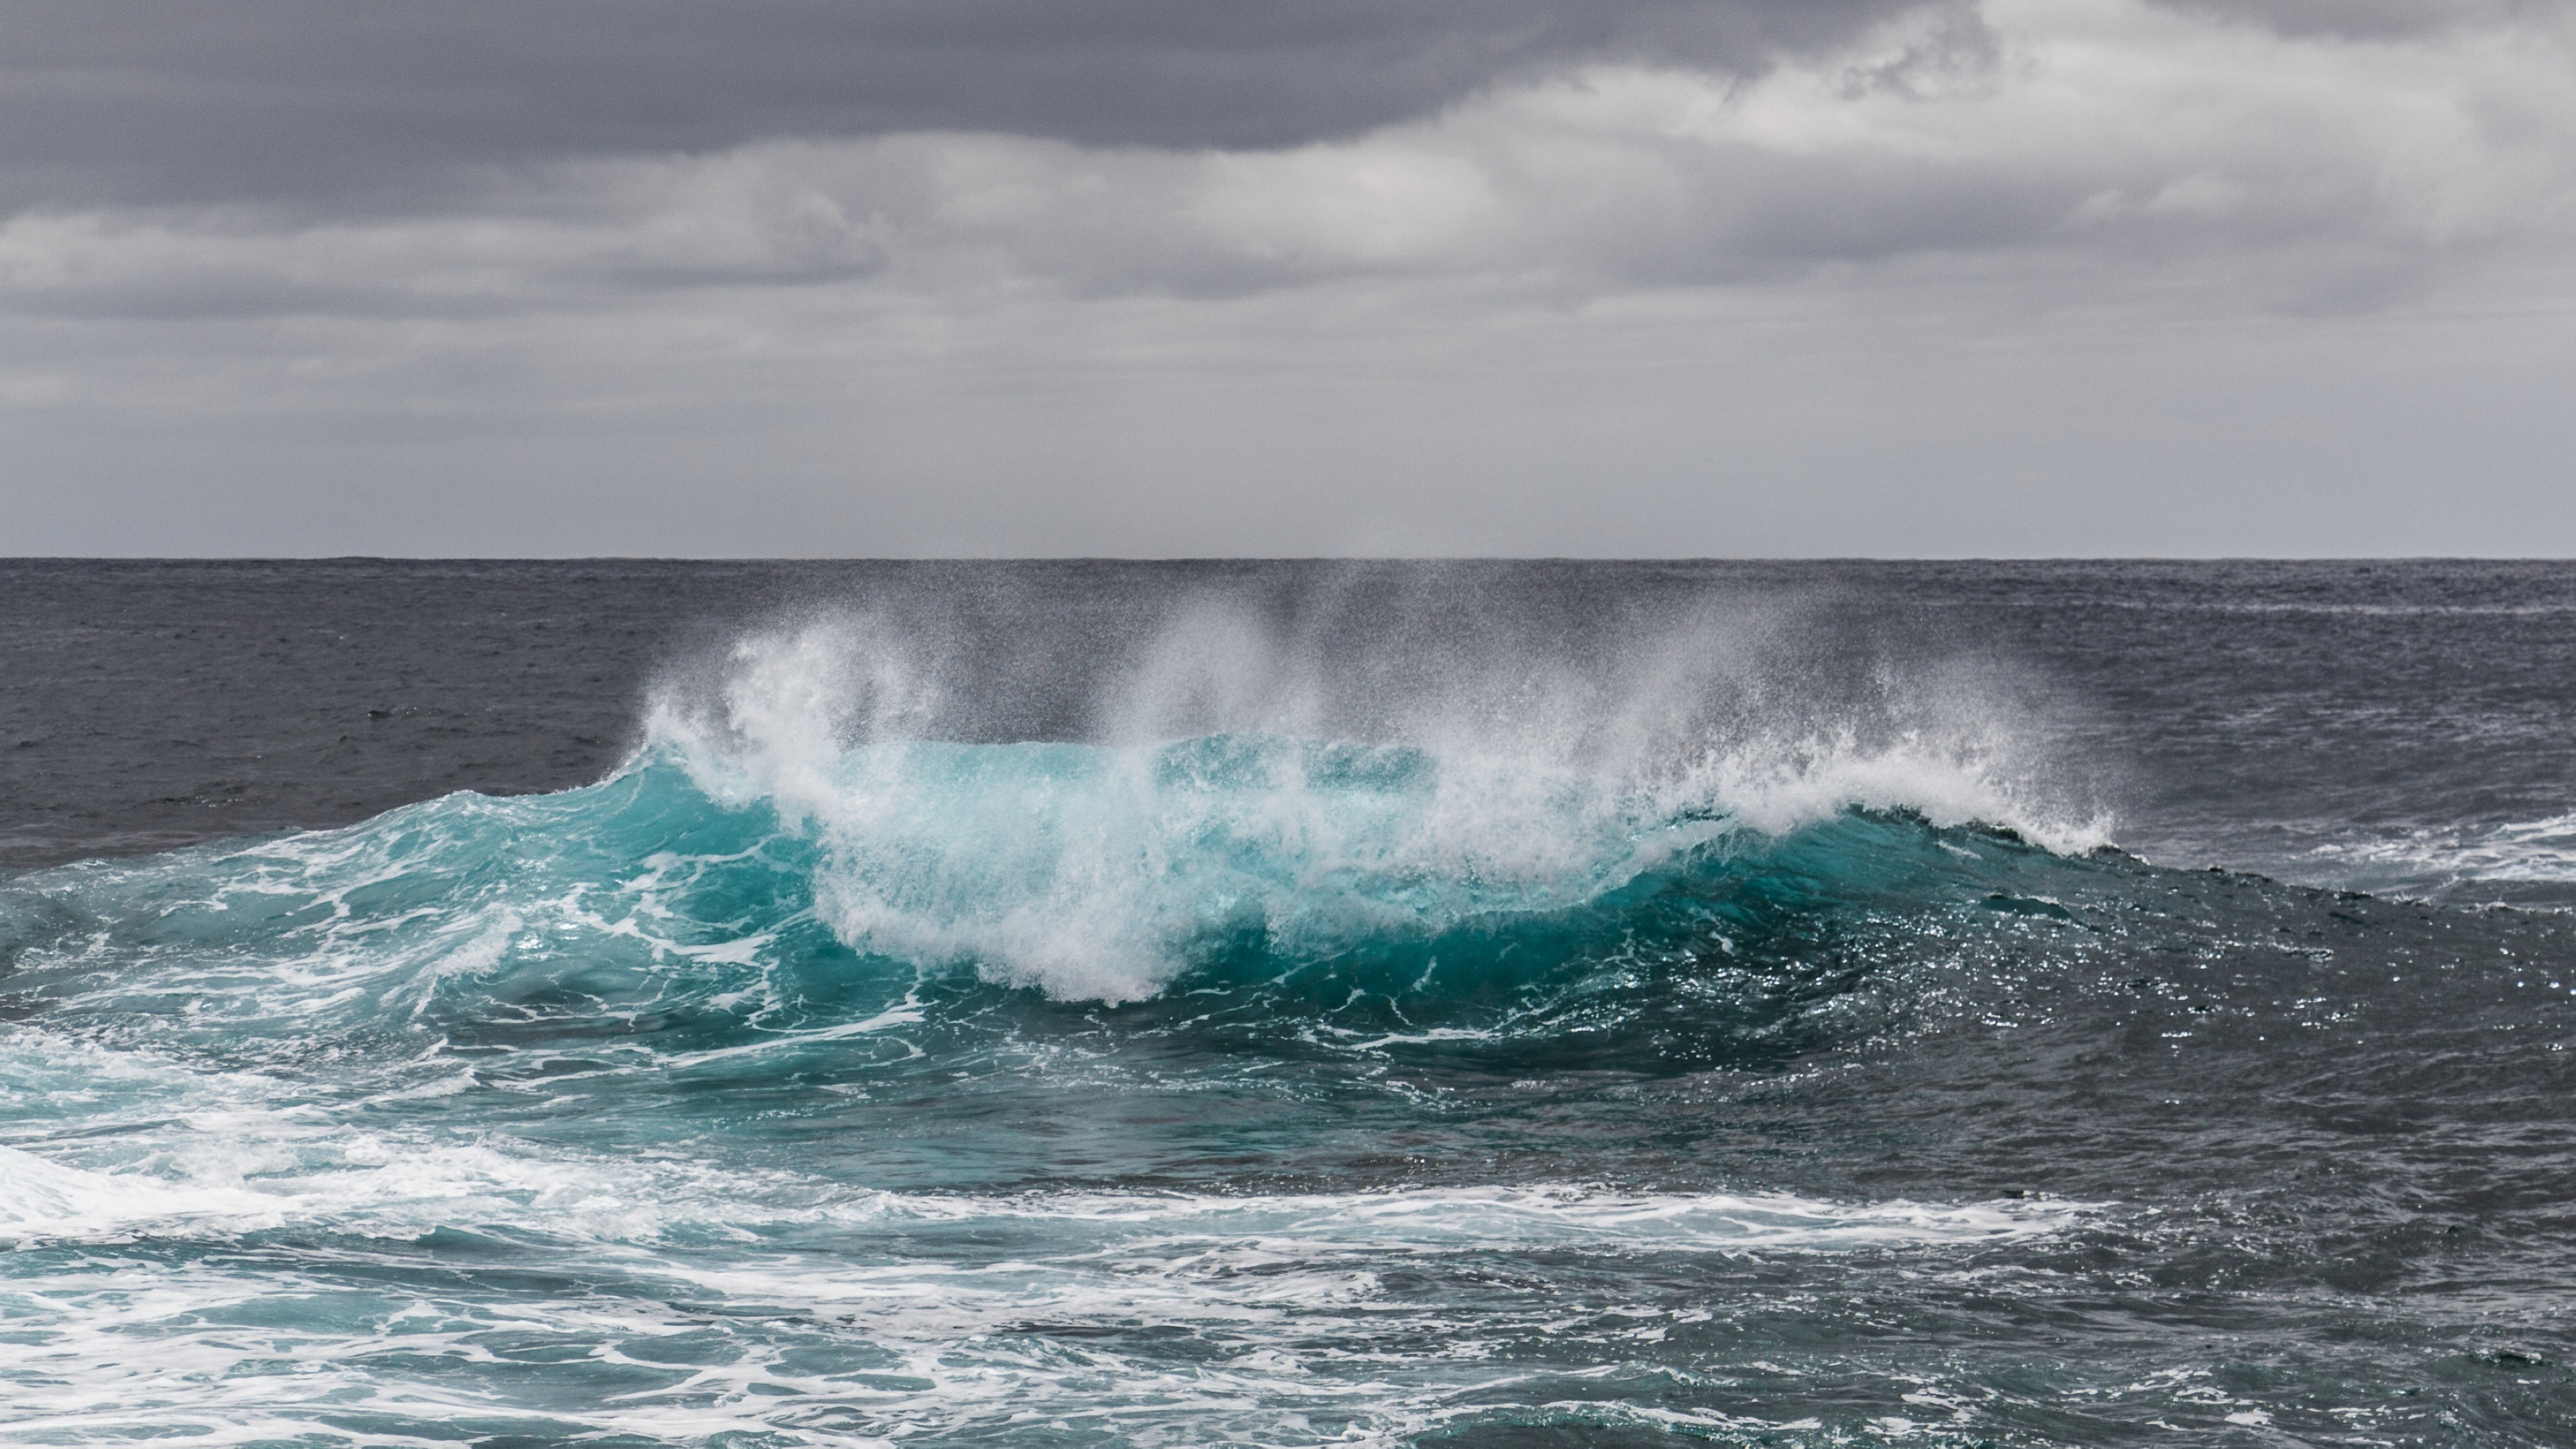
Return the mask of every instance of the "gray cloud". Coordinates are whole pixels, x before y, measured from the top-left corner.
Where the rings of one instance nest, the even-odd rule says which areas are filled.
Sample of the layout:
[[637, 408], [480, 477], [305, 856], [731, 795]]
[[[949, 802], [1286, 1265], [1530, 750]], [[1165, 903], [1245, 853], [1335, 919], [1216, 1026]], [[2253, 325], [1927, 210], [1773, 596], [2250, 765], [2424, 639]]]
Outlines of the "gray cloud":
[[2169, 8], [2238, 24], [2262, 28], [2285, 36], [2385, 40], [2422, 36], [2465, 27], [2507, 24], [2557, 8], [2547, 0], [2158, 0]]
[[429, 185], [472, 169], [604, 156], [717, 150], [773, 137], [825, 138], [926, 130], [994, 131], [1112, 145], [1267, 148], [1353, 133], [1423, 115], [1492, 83], [1595, 57], [1745, 71], [1778, 53], [1828, 45], [1925, 0], [1269, 0], [1252, 3], [1164, 0], [433, 0], [429, 3], [351, 4], [343, 0], [81, 0], [0, 0], [0, 211], [42, 205], [351, 201], [419, 207]]
[[1060, 4], [617, 0], [364, 4], [309, 0], [0, 2], [0, 550], [487, 552], [2178, 551], [2570, 547], [2563, 384], [2576, 284], [2576, 5], [2176, 0], [1683, 0]]
[[2038, 0], [1977, 13], [1922, 11], [1834, 51], [1782, 59], [1755, 77], [1602, 62], [1486, 89], [1435, 114], [1343, 138], [1259, 150], [1101, 146], [986, 130], [757, 142], [716, 152], [585, 158], [493, 170], [440, 207], [390, 214], [277, 205], [43, 210], [0, 221], [0, 303], [24, 318], [336, 316], [457, 320], [642, 306], [658, 294], [748, 288], [865, 289], [968, 306], [1004, 293], [1209, 299], [1346, 283], [1462, 285], [1563, 304], [1659, 288], [1790, 285], [1822, 268], [2002, 268], [2103, 289], [2137, 286], [2292, 313], [2369, 309], [2416, 295], [2443, 273], [2560, 255], [2576, 229], [2576, 50], [2540, 35], [2527, 45], [2454, 34], [2394, 46], [2294, 37], [2134, 5]]

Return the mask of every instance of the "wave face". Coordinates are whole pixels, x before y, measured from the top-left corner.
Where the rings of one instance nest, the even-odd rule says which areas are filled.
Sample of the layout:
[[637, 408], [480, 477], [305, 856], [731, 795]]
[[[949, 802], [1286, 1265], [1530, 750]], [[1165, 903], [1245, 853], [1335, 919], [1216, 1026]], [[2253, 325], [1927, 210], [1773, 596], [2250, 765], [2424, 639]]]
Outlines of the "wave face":
[[756, 631], [668, 673], [627, 762], [592, 785], [536, 796], [441, 795], [354, 824], [55, 867], [0, 880], [0, 1436], [59, 1443], [1133, 1444], [2166, 1443], [2172, 1434], [2543, 1444], [2576, 1427], [2576, 1345], [2531, 1304], [2573, 1288], [2575, 944], [2565, 915], [2437, 906], [2152, 865], [2119, 851], [2037, 694], [1986, 667], [1819, 648], [1815, 631], [1754, 617], [1705, 648], [1706, 616], [1554, 653], [1515, 638], [1351, 654], [1223, 606], [1191, 606], [1021, 702], [1049, 663], [851, 614]]
[[747, 1054], [806, 1045], [833, 1059], [865, 1054], [868, 1034], [948, 1032], [953, 1052], [1027, 992], [1060, 1007], [1125, 1006], [1133, 1022], [1187, 1016], [1198, 1028], [1292, 1036], [1433, 1032], [1455, 1041], [1561, 1036], [1578, 1017], [1607, 1050], [1636, 1030], [1708, 1037], [1686, 1060], [1722, 1061], [1728, 1034], [1770, 1031], [1818, 966], [1817, 933], [1864, 931], [1964, 902], [2021, 900], [2087, 869], [1991, 826], [1936, 827], [1915, 812], [1845, 809], [1773, 836], [1709, 805], [1685, 807], [1573, 778], [1453, 774], [1421, 751], [1225, 737], [1126, 751], [1067, 745], [872, 744], [835, 762], [829, 823], [761, 796], [729, 803], [662, 745], [603, 784], [542, 798], [445, 797], [349, 829], [51, 872], [11, 897], [8, 946], [31, 1000], [112, 1019], [116, 1036], [232, 1055], [346, 1053], [372, 1079], [395, 1057], [472, 1043], [510, 1061], [582, 1042], [679, 1067], [734, 1059], [761, 1073], [790, 1058]]

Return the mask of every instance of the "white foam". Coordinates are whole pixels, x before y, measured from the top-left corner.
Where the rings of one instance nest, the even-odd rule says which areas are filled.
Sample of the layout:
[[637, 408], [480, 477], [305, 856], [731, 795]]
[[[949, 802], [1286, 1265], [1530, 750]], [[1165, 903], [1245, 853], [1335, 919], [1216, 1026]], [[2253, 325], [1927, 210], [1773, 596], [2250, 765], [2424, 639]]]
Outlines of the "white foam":
[[903, 1026], [921, 1024], [927, 1019], [916, 992], [911, 992], [900, 1003], [864, 1020], [830, 1027], [784, 1033], [742, 1045], [657, 1056], [645, 1067], [625, 1069], [663, 1071], [692, 1067], [714, 1062], [759, 1056], [782, 1048], [803, 1048], [822, 1043], [878, 1034]]
[[1054, 1241], [1130, 1249], [1202, 1239], [1262, 1243], [1265, 1251], [1322, 1255], [1544, 1247], [1727, 1252], [1970, 1243], [2059, 1231], [2090, 1208], [2058, 1202], [1836, 1204], [1780, 1194], [1629, 1194], [1560, 1183], [1310, 1195], [1075, 1193], [980, 1195], [855, 1191], [793, 1174], [739, 1172], [683, 1160], [628, 1160], [498, 1140], [456, 1141], [416, 1132], [393, 1136], [253, 1110], [199, 1112], [188, 1126], [150, 1136], [152, 1171], [96, 1171], [65, 1165], [22, 1149], [0, 1148], [0, 1224], [21, 1237], [226, 1233], [291, 1222], [375, 1232], [503, 1225], [598, 1241], [655, 1242], [673, 1229], [750, 1229], [786, 1226], [1015, 1225]]
[[2463, 882], [2553, 883], [2576, 882], [2576, 812], [2548, 817], [2476, 827], [2419, 829], [2386, 839], [2334, 842], [2313, 848], [2312, 859], [2337, 863], [2353, 871], [2355, 880], [2374, 884], [2389, 879], [2443, 886]]
[[666, 694], [653, 708], [646, 758], [675, 759], [709, 795], [738, 807], [766, 804], [824, 846], [816, 906], [851, 947], [926, 964], [973, 964], [994, 979], [1068, 999], [1130, 1000], [1154, 994], [1185, 968], [1195, 942], [1240, 928], [1261, 930], [1277, 951], [1329, 950], [1377, 935], [1436, 932], [1486, 912], [1564, 909], [1712, 841], [1779, 837], [1856, 808], [1917, 811], [1939, 825], [1991, 822], [2067, 852], [2105, 842], [2107, 821], [2058, 819], [2014, 785], [2015, 734], [1947, 688], [1919, 720], [1882, 701], [1868, 723], [1708, 714], [1709, 665], [1653, 648], [1616, 688], [1539, 668], [1434, 677], [1397, 704], [1371, 699], [1364, 723], [1343, 734], [1316, 665], [1221, 609], [1183, 617], [1126, 677], [1099, 744], [970, 746], [923, 739], [937, 712], [903, 641], [844, 621], [743, 640], [711, 698]]
[[57, 1164], [25, 1151], [0, 1146], [0, 1234], [15, 1238], [83, 1238], [120, 1234], [138, 1225], [158, 1223], [182, 1229], [218, 1221], [229, 1229], [284, 1220], [271, 1199], [223, 1185], [172, 1182], [138, 1175], [94, 1172]]
[[[1702, 1297], [1641, 1286], [1638, 1299], [1573, 1303], [1541, 1286], [1572, 1253], [1776, 1253], [1967, 1248], [2062, 1229], [2097, 1209], [2045, 1202], [1847, 1204], [1772, 1194], [1632, 1194], [1561, 1185], [1296, 1195], [1078, 1193], [859, 1195], [801, 1210], [808, 1249], [682, 1247], [610, 1235], [587, 1240], [581, 1293], [451, 1297], [466, 1286], [402, 1288], [354, 1324], [345, 1306], [307, 1326], [264, 1310], [255, 1336], [231, 1327], [248, 1304], [352, 1297], [330, 1254], [247, 1274], [210, 1259], [143, 1260], [128, 1250], [112, 1276], [87, 1265], [18, 1278], [44, 1342], [23, 1359], [43, 1379], [0, 1412], [0, 1422], [62, 1435], [189, 1423], [208, 1432], [192, 1442], [243, 1443], [361, 1407], [419, 1424], [492, 1417], [529, 1365], [494, 1349], [539, 1340], [648, 1372], [682, 1361], [693, 1367], [606, 1398], [552, 1394], [531, 1414], [565, 1431], [688, 1440], [742, 1430], [798, 1431], [800, 1412], [831, 1405], [832, 1443], [986, 1431], [1054, 1415], [1280, 1439], [1309, 1413], [1349, 1426], [1316, 1439], [1387, 1445], [1461, 1417], [1460, 1403], [1509, 1404], [1534, 1367], [1504, 1345], [1539, 1338], [1585, 1340], [1609, 1363], [1655, 1356], [1667, 1332], [1711, 1317]], [[758, 1331], [728, 1333], [732, 1353], [666, 1352], [706, 1333], [701, 1302]], [[1670, 1424], [1755, 1430], [1796, 1425], [1678, 1412]], [[1176, 1357], [1154, 1351], [1152, 1332], [1188, 1334], [1217, 1352]], [[63, 1207], [83, 1208], [101, 1185], [81, 1176], [59, 1189]], [[1664, 1410], [1610, 1402], [1585, 1409], [1642, 1424]], [[833, 1367], [856, 1342], [875, 1366], [863, 1378]], [[518, 1226], [560, 1233], [566, 1215], [530, 1210]], [[782, 1215], [746, 1202], [731, 1210], [745, 1221]], [[1498, 1278], [1492, 1257], [1537, 1253]], [[665, 1203], [672, 1221], [718, 1204]], [[400, 1373], [401, 1363], [441, 1363], [437, 1376]], [[454, 1202], [464, 1225], [482, 1203]]]
[[1541, 1183], [1301, 1195], [1050, 1193], [1006, 1197], [886, 1194], [869, 1199], [860, 1211], [865, 1217], [925, 1221], [1012, 1220], [1144, 1230], [1170, 1242], [1197, 1236], [1303, 1243], [1325, 1252], [1358, 1245], [1374, 1250], [1428, 1251], [1573, 1246], [1733, 1252], [1766, 1249], [1829, 1251], [1852, 1248], [1994, 1241], [2057, 1232], [2098, 1209], [2096, 1205], [2037, 1199], [1931, 1205], [1902, 1200], [1868, 1204], [1835, 1203], [1782, 1193], [1635, 1194], [1571, 1184]]
[[[1548, 1291], [1491, 1294], [1495, 1257], [1540, 1280], [1574, 1257], [1910, 1254], [1912, 1271], [1942, 1271], [1946, 1255], [2067, 1230], [2105, 1209], [2046, 1200], [1852, 1203], [1773, 1193], [1639, 1193], [1575, 1184], [1425, 1187], [1341, 1193], [881, 1192], [796, 1175], [422, 1132], [376, 1133], [306, 1115], [243, 1084], [203, 1095], [188, 1119], [136, 1129], [137, 1167], [106, 1172], [56, 1159], [99, 1150], [92, 1139], [0, 1151], [0, 1239], [96, 1245], [96, 1250], [12, 1273], [14, 1324], [30, 1332], [0, 1431], [103, 1439], [188, 1425], [195, 1444], [295, 1439], [358, 1411], [423, 1425], [516, 1414], [561, 1433], [628, 1434], [687, 1443], [747, 1431], [803, 1433], [799, 1412], [832, 1405], [831, 1443], [988, 1431], [1040, 1412], [1268, 1435], [1310, 1411], [1350, 1424], [1345, 1442], [1391, 1444], [1456, 1417], [1459, 1390], [1490, 1403], [1528, 1369], [1502, 1359], [1499, 1339], [1579, 1334], [1647, 1356], [1671, 1327], [1707, 1318], [1705, 1303], [1654, 1298], [1574, 1310]], [[495, 1231], [582, 1264], [578, 1294], [407, 1277], [402, 1256], [372, 1264], [368, 1239], [412, 1240], [434, 1228]], [[530, 1370], [514, 1347], [535, 1339], [650, 1373], [684, 1360], [694, 1368], [605, 1398], [557, 1394], [521, 1410], [506, 1397]], [[330, 1249], [242, 1260], [162, 1248], [280, 1226], [343, 1235]], [[1221, 1351], [1201, 1359], [1122, 1347], [1114, 1336], [1140, 1328], [1197, 1335]], [[700, 1302], [758, 1331], [731, 1336], [738, 1351], [710, 1360], [686, 1347], [706, 1332]], [[856, 1342], [874, 1357], [865, 1380], [830, 1366]], [[1385, 1358], [1389, 1326], [1415, 1347], [1399, 1377]], [[1471, 1307], [1437, 1284], [1481, 1284]], [[277, 1305], [335, 1304], [307, 1318]]]
[[[1666, 1327], [1708, 1315], [1666, 1303], [1612, 1304], [1596, 1318], [1537, 1293], [1470, 1312], [1398, 1296], [1364, 1274], [1327, 1282], [1298, 1272], [1207, 1273], [1191, 1281], [1099, 1271], [1078, 1282], [1041, 1280], [1019, 1265], [946, 1274], [918, 1267], [870, 1273], [783, 1262], [727, 1273], [619, 1256], [592, 1263], [580, 1294], [477, 1298], [433, 1287], [406, 1303], [394, 1295], [353, 1326], [302, 1326], [261, 1311], [256, 1334], [235, 1327], [240, 1312], [273, 1297], [336, 1300], [349, 1316], [350, 1280], [286, 1268], [252, 1277], [185, 1262], [111, 1279], [60, 1272], [20, 1279], [41, 1345], [25, 1347], [0, 1426], [54, 1440], [122, 1440], [183, 1431], [195, 1445], [298, 1441], [366, 1419], [368, 1444], [452, 1442], [453, 1426], [507, 1419], [560, 1439], [628, 1435], [677, 1444], [746, 1436], [790, 1442], [870, 1445], [1047, 1430], [1051, 1421], [1113, 1430], [1142, 1442], [1387, 1445], [1531, 1398], [1593, 1419], [1759, 1430], [1814, 1424], [1546, 1397], [1596, 1370], [1544, 1371], [1496, 1352], [1505, 1336], [1580, 1336], [1646, 1354]], [[616, 1393], [566, 1392], [526, 1350], [539, 1346], [576, 1352], [580, 1369], [620, 1374]], [[1210, 1352], [1174, 1357], [1118, 1340], [1134, 1328], [1195, 1336]], [[672, 1296], [723, 1307], [727, 1353], [708, 1354], [709, 1320]], [[1381, 1334], [1440, 1345], [1390, 1362]]]

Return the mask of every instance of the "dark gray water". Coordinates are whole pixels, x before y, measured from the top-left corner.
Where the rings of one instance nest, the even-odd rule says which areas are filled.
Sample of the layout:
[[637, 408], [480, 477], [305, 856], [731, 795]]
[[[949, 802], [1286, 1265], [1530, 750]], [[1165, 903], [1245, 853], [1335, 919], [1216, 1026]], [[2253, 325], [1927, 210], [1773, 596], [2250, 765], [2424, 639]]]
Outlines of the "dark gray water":
[[1047, 1443], [2562, 1444], [2576, 1437], [2576, 1113], [2569, 1104], [2576, 862], [2576, 568], [2557, 564], [1139, 565], [400, 564], [0, 565], [0, 846], [15, 873], [0, 881], [0, 1428], [30, 1442], [649, 1444]]

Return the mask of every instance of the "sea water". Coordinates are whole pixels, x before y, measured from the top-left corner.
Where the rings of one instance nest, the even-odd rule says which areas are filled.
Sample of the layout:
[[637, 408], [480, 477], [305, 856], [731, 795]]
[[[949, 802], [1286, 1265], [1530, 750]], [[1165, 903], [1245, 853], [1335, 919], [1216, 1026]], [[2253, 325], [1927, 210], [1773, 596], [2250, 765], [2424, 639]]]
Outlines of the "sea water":
[[342, 565], [13, 565], [0, 1004], [0, 1434], [15, 1443], [248, 1445], [2561, 1444], [2576, 1436], [2576, 1116], [2567, 1051], [2576, 989], [2576, 569], [2535, 565]]

